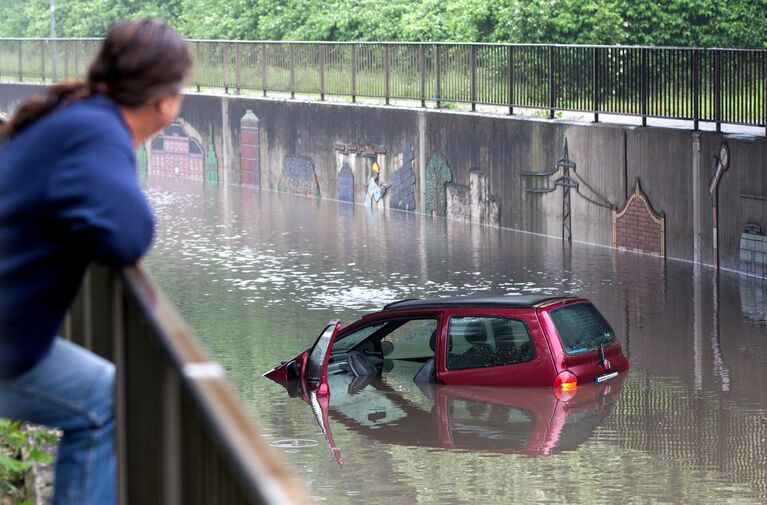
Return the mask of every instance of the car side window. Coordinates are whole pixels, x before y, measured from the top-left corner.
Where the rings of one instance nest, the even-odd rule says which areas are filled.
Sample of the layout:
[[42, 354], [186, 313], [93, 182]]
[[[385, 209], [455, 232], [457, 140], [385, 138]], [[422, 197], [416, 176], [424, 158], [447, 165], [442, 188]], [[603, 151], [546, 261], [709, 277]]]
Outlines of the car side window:
[[434, 349], [438, 324], [436, 319], [416, 319], [406, 321], [384, 337], [382, 341], [383, 347], [390, 347], [383, 342], [389, 342], [391, 345], [390, 350], [386, 350], [386, 359], [406, 359], [434, 357]]
[[449, 326], [447, 352], [447, 368], [452, 370], [522, 363], [533, 359], [534, 353], [531, 337], [523, 321], [510, 318], [470, 316], [452, 317]]

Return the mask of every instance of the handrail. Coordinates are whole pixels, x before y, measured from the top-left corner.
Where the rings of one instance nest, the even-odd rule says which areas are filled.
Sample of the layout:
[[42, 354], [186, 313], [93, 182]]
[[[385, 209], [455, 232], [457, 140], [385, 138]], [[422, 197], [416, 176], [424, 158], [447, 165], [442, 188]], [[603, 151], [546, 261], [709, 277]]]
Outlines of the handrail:
[[[666, 46], [628, 45], [616, 44], [612, 45], [600, 44], [529, 43], [521, 42], [478, 42], [456, 41], [431, 41], [425, 42], [403, 41], [313, 41], [291, 40], [257, 39], [208, 39], [188, 38], [187, 42], [194, 43], [200, 42], [209, 43], [268, 44], [329, 45], [397, 45], [409, 46], [438, 45], [488, 46], [499, 47], [530, 47], [593, 48], [630, 49], [668, 49], [679, 50], [734, 51], [757, 52], [767, 51], [765, 48], [746, 48], [709, 46]], [[0, 41], [102, 41], [101, 37], [0, 37]]]
[[119, 497], [122, 505], [137, 503], [162, 503], [173, 505], [204, 503], [229, 504], [304, 504], [309, 502], [301, 486], [262, 439], [247, 413], [225, 380], [222, 367], [210, 360], [170, 304], [139, 267], [131, 267], [117, 273], [95, 265], [89, 271], [65, 325], [64, 335], [112, 359], [117, 365], [116, 411]]
[[[190, 84], [197, 89], [221, 89], [236, 92], [289, 93], [292, 99], [298, 93], [324, 100], [328, 96], [376, 98], [388, 105], [394, 100], [406, 100], [438, 108], [460, 103], [468, 104], [473, 112], [480, 105], [493, 107], [492, 111], [528, 109], [543, 111], [553, 118], [557, 111], [588, 113], [598, 122], [600, 114], [638, 116], [644, 126], [648, 117], [692, 121], [696, 130], [700, 123], [731, 124], [767, 127], [767, 49], [690, 48], [637, 46], [466, 43], [253, 41], [194, 40], [189, 40], [196, 63]], [[99, 39], [32, 39], [0, 38], [0, 79], [37, 82], [56, 81], [58, 75], [81, 78]]]

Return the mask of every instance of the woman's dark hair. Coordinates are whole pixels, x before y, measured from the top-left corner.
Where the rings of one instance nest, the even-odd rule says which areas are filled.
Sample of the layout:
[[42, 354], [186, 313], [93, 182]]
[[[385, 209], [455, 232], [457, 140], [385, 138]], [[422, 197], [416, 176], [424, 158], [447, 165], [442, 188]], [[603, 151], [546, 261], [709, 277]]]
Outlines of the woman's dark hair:
[[192, 61], [187, 42], [168, 25], [158, 19], [138, 19], [119, 22], [112, 26], [90, 65], [86, 81], [67, 81], [52, 86], [45, 95], [34, 97], [23, 104], [0, 131], [5, 137], [12, 137], [35, 121], [63, 105], [97, 93], [106, 95], [122, 106], [130, 108], [138, 107], [158, 98], [181, 91], [184, 79], [191, 68]]

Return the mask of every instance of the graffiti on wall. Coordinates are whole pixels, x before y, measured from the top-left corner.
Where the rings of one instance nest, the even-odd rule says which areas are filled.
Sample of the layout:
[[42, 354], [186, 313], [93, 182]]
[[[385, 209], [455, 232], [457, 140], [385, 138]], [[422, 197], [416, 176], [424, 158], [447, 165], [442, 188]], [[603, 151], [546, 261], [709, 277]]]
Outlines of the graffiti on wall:
[[646, 194], [642, 191], [639, 180], [637, 178], [633, 192], [623, 208], [613, 210], [613, 243], [616, 248], [642, 252], [665, 257], [665, 215], [654, 210]]
[[741, 307], [744, 315], [754, 321], [763, 324], [767, 321], [767, 236], [760, 225], [755, 223], [747, 223], [744, 228], [740, 241], [740, 270], [741, 274], [740, 285]]
[[767, 277], [767, 235], [763, 234], [760, 224], [748, 223], [745, 227], [740, 240], [740, 271], [744, 273], [763, 277]]
[[[570, 158], [567, 138], [564, 138], [564, 154], [556, 163], [554, 168], [550, 170], [524, 172], [520, 175], [530, 181], [525, 191], [529, 194], [545, 194], [553, 192], [558, 188], [562, 187], [562, 240], [572, 241], [571, 189], [575, 191], [576, 195], [594, 205], [612, 210], [617, 207], [605, 197], [596, 191], [577, 171], [577, 163]], [[551, 181], [550, 178], [556, 175], [561, 171], [562, 175]], [[581, 186], [585, 187], [582, 191]]]
[[202, 181], [204, 177], [204, 160], [202, 146], [200, 140], [190, 135], [180, 121], [174, 121], [165, 130], [151, 141], [151, 154], [149, 158], [149, 173], [153, 175], [170, 175]]
[[425, 170], [425, 193], [424, 212], [428, 215], [445, 217], [447, 214], [447, 202], [446, 198], [447, 184], [453, 181], [453, 177], [452, 170], [442, 154], [434, 152], [427, 163]]
[[145, 144], [142, 142], [136, 150], [136, 160], [137, 172], [141, 175], [148, 175], [148, 159], [147, 150]]
[[260, 136], [259, 119], [249, 108], [240, 120], [240, 136], [239, 134], [240, 154], [241, 184], [249, 186], [260, 187]]
[[354, 176], [351, 167], [348, 162], [344, 162], [338, 174], [338, 201], [354, 203]]
[[314, 166], [312, 159], [304, 157], [286, 157], [283, 161], [283, 165], [280, 180], [278, 186], [279, 191], [320, 198], [321, 196], [318, 182]]
[[481, 171], [470, 171], [470, 186], [451, 183], [446, 184], [446, 215], [450, 219], [489, 225], [500, 226], [500, 207], [498, 198], [490, 193], [489, 177]]
[[[380, 171], [380, 167], [385, 166], [386, 162], [386, 148], [379, 146], [342, 142], [337, 142], [333, 145], [336, 156], [336, 166], [340, 167], [338, 173], [337, 197], [339, 201], [350, 202], [352, 203], [365, 196], [368, 188], [368, 182], [374, 166]], [[358, 187], [354, 186], [356, 180]]]
[[411, 212], [415, 211], [416, 206], [415, 197], [415, 192], [416, 178], [414, 170], [414, 154], [412, 146], [408, 145], [401, 155], [400, 168], [394, 171], [391, 181], [390, 195], [390, 208]]
[[219, 180], [218, 169], [219, 171], [218, 157], [216, 152], [212, 124], [209, 130], [209, 140], [205, 164], [205, 178], [206, 182], [218, 182]]

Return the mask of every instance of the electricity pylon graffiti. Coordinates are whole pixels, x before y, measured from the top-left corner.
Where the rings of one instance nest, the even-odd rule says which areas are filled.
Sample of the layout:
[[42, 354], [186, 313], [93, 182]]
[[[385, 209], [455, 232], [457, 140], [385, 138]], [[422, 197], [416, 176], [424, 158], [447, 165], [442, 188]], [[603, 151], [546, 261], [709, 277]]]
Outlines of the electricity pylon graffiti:
[[[543, 172], [524, 172], [520, 175], [527, 177], [533, 177], [548, 178], [562, 171], [562, 175], [553, 181], [553, 185], [546, 185], [542, 187], [526, 188], [527, 193], [549, 193], [554, 191], [559, 187], [563, 187], [562, 216], [562, 239], [572, 242], [571, 189], [590, 203], [609, 209], [616, 209], [615, 205], [610, 202], [596, 191], [578, 174], [576, 169], [577, 165], [570, 157], [567, 139], [565, 139], [563, 156], [557, 160], [554, 170]], [[581, 183], [595, 196], [591, 198], [581, 193], [580, 188]], [[571, 178], [571, 169], [573, 174]]]

